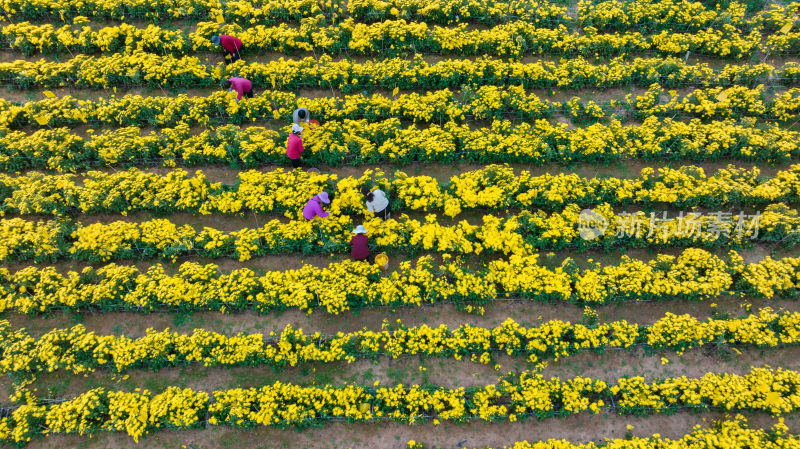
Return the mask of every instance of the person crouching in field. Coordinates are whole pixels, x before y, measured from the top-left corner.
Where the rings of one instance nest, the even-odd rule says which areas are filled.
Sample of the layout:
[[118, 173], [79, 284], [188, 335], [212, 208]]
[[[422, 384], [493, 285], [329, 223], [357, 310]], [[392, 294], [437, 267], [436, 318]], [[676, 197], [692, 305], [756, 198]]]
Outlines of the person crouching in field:
[[378, 189], [371, 191], [369, 187], [364, 186], [361, 190], [362, 193], [365, 197], [367, 210], [377, 217], [385, 220], [390, 218], [391, 215], [390, 210], [389, 201], [385, 194], [382, 190]]
[[[226, 65], [241, 59], [242, 40], [229, 35], [216, 35], [211, 37], [211, 42], [216, 45], [220, 45], [223, 49], [223, 56]], [[228, 55], [230, 55], [230, 59], [228, 59]]]
[[293, 113], [293, 123], [298, 124], [298, 125], [302, 122], [310, 123], [310, 111], [306, 108], [297, 108]]
[[304, 207], [303, 212], [303, 217], [307, 220], [311, 220], [316, 217], [325, 218], [329, 216], [329, 213], [324, 210], [322, 204], [330, 204], [330, 199], [328, 193], [324, 191], [317, 195], [316, 195], [309, 200]]
[[289, 136], [287, 142], [287, 149], [286, 153], [291, 162], [293, 168], [297, 168], [301, 166], [301, 156], [304, 151], [302, 140], [303, 128], [297, 124], [292, 124], [292, 132]]
[[233, 77], [226, 80], [223, 84], [223, 88], [237, 92], [237, 96], [236, 100], [237, 102], [244, 96], [247, 98], [253, 98], [254, 92], [253, 94], [252, 83], [248, 79], [242, 78]]
[[357, 261], [369, 261], [370, 255], [369, 253], [367, 232], [363, 225], [358, 225], [354, 231], [352, 231], [355, 235], [350, 239], [351, 249], [351, 258]]

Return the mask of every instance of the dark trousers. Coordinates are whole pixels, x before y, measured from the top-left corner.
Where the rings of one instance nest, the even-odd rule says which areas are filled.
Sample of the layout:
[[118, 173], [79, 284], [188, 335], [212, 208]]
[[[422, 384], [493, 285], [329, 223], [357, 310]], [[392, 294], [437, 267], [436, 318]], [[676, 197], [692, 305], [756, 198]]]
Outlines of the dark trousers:
[[374, 258], [372, 252], [370, 252], [367, 257], [366, 259], [355, 259], [353, 260], [359, 261], [366, 262], [364, 263], [372, 264]]
[[[232, 53], [225, 49], [223, 50], [223, 54], [226, 65], [235, 62], [240, 59], [241, 59], [241, 47], [239, 50], [233, 53]], [[230, 55], [230, 58], [228, 58], [228, 55]]]
[[295, 168], [300, 168], [301, 166], [301, 162], [300, 158], [296, 158], [298, 159], [290, 159], [292, 167]]
[[378, 212], [374, 212], [374, 216], [381, 219], [386, 220], [391, 211], [391, 204], [390, 204], [382, 211]]

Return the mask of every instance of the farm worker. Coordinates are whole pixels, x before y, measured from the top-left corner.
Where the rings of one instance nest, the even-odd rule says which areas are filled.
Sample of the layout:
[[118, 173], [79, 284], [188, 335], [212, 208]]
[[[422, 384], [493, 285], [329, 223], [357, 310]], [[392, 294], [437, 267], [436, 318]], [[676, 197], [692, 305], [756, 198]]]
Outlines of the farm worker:
[[378, 189], [371, 191], [369, 187], [364, 186], [361, 190], [362, 194], [365, 196], [367, 209], [377, 217], [383, 217], [384, 220], [390, 218], [390, 210], [389, 201], [385, 194], [382, 190]]
[[301, 122], [306, 122], [307, 124], [310, 120], [310, 111], [306, 108], [298, 108], [293, 113], [293, 123], [298, 124]]
[[295, 123], [292, 126], [292, 132], [288, 138], [287, 143], [287, 149], [286, 153], [290, 160], [293, 167], [296, 168], [301, 167], [300, 158], [304, 150], [302, 139], [303, 127]]
[[366, 261], [369, 257], [368, 238], [366, 235], [367, 232], [363, 225], [358, 225], [354, 231], [352, 231], [355, 235], [351, 238], [350, 243], [352, 248], [351, 251], [351, 256], [354, 260], [361, 261]]
[[252, 83], [248, 79], [242, 78], [232, 77], [223, 83], [223, 88], [238, 92], [236, 100], [237, 102], [244, 96], [248, 98], [253, 98], [253, 94]]
[[[211, 37], [211, 42], [217, 45], [221, 45], [223, 49], [223, 56], [226, 58], [226, 64], [234, 62], [241, 59], [241, 55], [242, 41], [235, 37], [228, 35], [216, 35]], [[227, 54], [231, 55], [230, 61], [227, 60]]]
[[318, 216], [321, 218], [329, 217], [329, 213], [324, 211], [322, 204], [330, 204], [329, 196], [327, 192], [321, 192], [320, 194], [316, 195], [309, 200], [304, 207], [303, 212], [304, 219], [311, 220]]

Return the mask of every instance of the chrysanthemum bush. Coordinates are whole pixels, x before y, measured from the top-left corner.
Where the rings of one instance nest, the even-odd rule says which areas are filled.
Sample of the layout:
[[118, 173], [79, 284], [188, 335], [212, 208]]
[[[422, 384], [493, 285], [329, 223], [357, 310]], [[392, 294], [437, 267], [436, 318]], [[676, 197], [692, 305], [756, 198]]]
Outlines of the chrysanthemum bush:
[[755, 368], [745, 375], [709, 373], [699, 378], [683, 377], [647, 380], [641, 376], [619, 379], [615, 384], [589, 378], [544, 378], [541, 374], [525, 372], [500, 378], [496, 384], [479, 387], [449, 389], [437, 386], [421, 387], [417, 385], [373, 386], [348, 385], [340, 386], [303, 386], [279, 382], [258, 388], [222, 390], [210, 393], [171, 387], [160, 393], [143, 390], [128, 392], [96, 388], [70, 400], [55, 403], [42, 401], [24, 389], [14, 395], [20, 404], [7, 416], [0, 419], [0, 439], [10, 442], [26, 442], [41, 436], [76, 433], [82, 435], [104, 430], [125, 432], [136, 440], [148, 433], [163, 429], [176, 429], [223, 425], [239, 428], [296, 426], [302, 428], [334, 418], [344, 419], [348, 422], [394, 421], [408, 425], [423, 423], [430, 420], [460, 422], [471, 420], [501, 422], [569, 416], [581, 413], [599, 413], [603, 409], [623, 415], [647, 415], [685, 410], [763, 411], [779, 416], [796, 411], [800, 400], [800, 373], [783, 369]]
[[349, 261], [331, 263], [326, 269], [307, 265], [297, 270], [275, 271], [259, 275], [246, 267], [222, 275], [214, 264], [182, 263], [176, 275], [167, 274], [163, 265], [155, 265], [146, 270], [114, 264], [62, 274], [51, 267], [26, 267], [13, 273], [0, 268], [0, 310], [31, 314], [60, 310], [126, 310], [144, 312], [163, 310], [269, 311], [286, 309], [317, 310], [334, 314], [369, 306], [414, 306], [452, 302], [467, 310], [481, 312], [480, 305], [498, 298], [517, 298], [536, 301], [563, 301], [599, 305], [620, 301], [642, 300], [707, 299], [726, 294], [755, 298], [796, 297], [800, 286], [800, 258], [765, 259], [759, 262], [746, 264], [737, 253], [731, 252], [725, 260], [700, 249], [687, 249], [678, 256], [662, 255], [649, 262], [624, 257], [619, 264], [579, 269], [570, 258], [559, 267], [549, 268], [540, 263], [537, 256], [513, 256], [506, 260], [491, 261], [485, 268], [469, 269], [463, 263], [445, 256], [445, 262], [437, 266], [430, 256], [424, 256], [415, 262], [401, 262], [397, 270], [383, 277], [378, 266]]
[[[496, 119], [490, 127], [476, 128], [453, 122], [425, 127], [407, 126], [395, 118], [377, 122], [358, 120], [331, 121], [308, 132], [304, 161], [308, 164], [322, 163], [332, 165], [386, 162], [401, 164], [416, 162], [525, 162], [530, 164], [616, 161], [629, 158], [688, 161], [714, 160], [725, 158], [773, 163], [786, 162], [800, 155], [800, 133], [773, 125], [755, 128], [755, 121], [738, 123], [731, 120], [703, 122], [697, 118], [687, 123], [669, 118], [649, 117], [640, 124], [626, 125], [617, 120], [570, 130], [566, 124], [554, 124], [542, 119], [528, 124]], [[39, 169], [69, 172], [100, 166], [149, 165], [175, 166], [178, 162], [192, 166], [225, 162], [235, 167], [252, 167], [267, 163], [289, 164], [286, 155], [286, 131], [276, 131], [258, 127], [241, 128], [234, 125], [227, 125], [194, 133], [187, 124], [145, 135], [136, 126], [90, 133], [90, 137], [81, 137], [65, 127], [29, 132], [0, 130], [0, 171]]]
[[[743, 416], [737, 415], [732, 419], [712, 421], [708, 427], [697, 425], [692, 431], [676, 439], [663, 438], [658, 432], [650, 436], [635, 436], [631, 433], [623, 438], [607, 438], [600, 442], [575, 443], [562, 439], [551, 439], [531, 442], [525, 441], [511, 443], [503, 449], [621, 449], [633, 447], [644, 449], [715, 449], [721, 441], [739, 447], [750, 445], [761, 448], [775, 449], [795, 446], [800, 443], [798, 435], [790, 433], [782, 417], [772, 428], [750, 428]], [[407, 443], [407, 449], [426, 449], [430, 447], [422, 442], [412, 440]], [[629, 433], [635, 426], [628, 425]], [[489, 446], [480, 449], [491, 449]]]
[[410, 59], [390, 58], [362, 63], [345, 60], [336, 61], [328, 55], [298, 59], [280, 59], [266, 63], [238, 61], [226, 67], [222, 62], [212, 66], [194, 56], [164, 56], [137, 51], [131, 54], [118, 54], [97, 57], [81, 54], [62, 62], [18, 60], [0, 63], [0, 78], [8, 85], [21, 88], [84, 87], [148, 86], [153, 87], [216, 87], [225, 74], [234, 73], [266, 88], [293, 90], [303, 87], [334, 88], [347, 93], [379, 88], [390, 89], [438, 89], [459, 87], [464, 84], [505, 86], [520, 85], [526, 88], [605, 88], [660, 83], [667, 87], [694, 85], [708, 86], [753, 85], [772, 79], [786, 85], [796, 85], [800, 80], [800, 63], [788, 62], [779, 67], [764, 63], [729, 64], [717, 70], [706, 63], [690, 64], [679, 58], [615, 58], [605, 63], [593, 63], [582, 57], [566, 58], [558, 62], [542, 61], [527, 63], [483, 57], [476, 60], [450, 59], [428, 64], [419, 53]]
[[27, 19], [49, 19], [54, 23], [89, 17], [101, 20], [105, 19], [122, 20], [126, 18], [160, 22], [172, 20], [184, 20], [193, 21], [215, 19], [219, 16], [244, 23], [276, 24], [291, 20], [322, 14], [335, 18], [343, 12], [344, 2], [338, 0], [332, 1], [304, 0], [288, 3], [277, 0], [262, 0], [255, 4], [249, 1], [235, 0], [226, 3], [224, 10], [217, 0], [191, 0], [178, 4], [165, 0], [146, 1], [136, 0], [124, 4], [99, 0], [78, 1], [68, 0], [63, 2], [51, 0], [3, 0], [2, 9], [12, 16]]
[[538, 250], [579, 249], [608, 249], [620, 247], [646, 247], [657, 248], [695, 246], [713, 248], [734, 248], [750, 246], [755, 242], [779, 242], [787, 248], [800, 244], [800, 218], [796, 210], [781, 203], [771, 204], [754, 214], [704, 213], [694, 212], [678, 215], [617, 212], [607, 203], [600, 204], [593, 209], [607, 224], [590, 239], [581, 234], [581, 207], [573, 203], [566, 204], [561, 211], [550, 213], [540, 210], [503, 216], [483, 215], [480, 224], [471, 224], [465, 220], [452, 225], [444, 223], [434, 213], [418, 220], [405, 214], [384, 221], [378, 218], [355, 218], [341, 213], [343, 207], [361, 202], [362, 197], [354, 192], [348, 197], [342, 196], [330, 206], [332, 215], [323, 220], [270, 220], [262, 226], [227, 232], [208, 227], [197, 230], [189, 225], [178, 225], [166, 219], [156, 219], [138, 222], [120, 221], [86, 224], [63, 218], [46, 221], [36, 221], [14, 218], [0, 220], [0, 261], [53, 261], [66, 258], [99, 262], [115, 259], [146, 259], [155, 257], [175, 261], [178, 257], [193, 255], [212, 258], [234, 258], [245, 261], [257, 256], [288, 253], [325, 254], [349, 252], [352, 229], [359, 224], [365, 225], [376, 251], [409, 252], [431, 251], [440, 253], [526, 255]]
[[353, 202], [363, 187], [383, 189], [391, 195], [393, 211], [443, 212], [447, 217], [457, 217], [461, 211], [474, 209], [499, 211], [511, 208], [555, 210], [573, 202], [586, 206], [599, 204], [684, 207], [761, 206], [779, 201], [794, 203], [800, 201], [800, 165], [793, 165], [768, 177], [761, 176], [758, 168], [743, 169], [730, 166], [707, 175], [702, 167], [695, 166], [644, 168], [639, 177], [583, 177], [573, 173], [533, 175], [528, 171], [516, 171], [508, 166], [493, 165], [453, 176], [444, 184], [426, 175], [410, 176], [400, 170], [388, 176], [381, 170], [365, 170], [361, 177], [340, 177], [335, 174], [308, 173], [300, 170], [286, 171], [282, 169], [266, 172], [255, 170], [238, 172], [236, 184], [211, 183], [201, 170], [192, 174], [180, 168], [161, 174], [134, 169], [117, 172], [91, 171], [82, 175], [50, 175], [34, 172], [13, 176], [0, 174], [0, 214], [72, 215], [76, 214], [153, 212], [160, 213], [188, 212], [205, 214], [281, 213], [293, 218], [310, 197], [322, 191], [334, 192], [347, 200], [337, 206], [342, 213], [370, 216], [363, 203]]
[[752, 55], [754, 51], [789, 50], [796, 46], [796, 39], [765, 39], [757, 29], [745, 34], [732, 25], [724, 24], [718, 29], [684, 33], [664, 31], [653, 35], [644, 35], [638, 31], [600, 35], [595, 28], [588, 27], [581, 32], [569, 29], [565, 26], [542, 28], [531, 22], [515, 20], [485, 29], [469, 28], [467, 23], [447, 28], [423, 22], [408, 22], [403, 19], [369, 23], [359, 23], [350, 18], [332, 25], [322, 15], [301, 20], [300, 27], [252, 25], [233, 25], [221, 26], [215, 22], [199, 22], [195, 31], [187, 32], [151, 25], [139, 27], [127, 24], [101, 27], [92, 27], [79, 23], [56, 28], [51, 24], [38, 25], [25, 22], [7, 25], [0, 32], [0, 39], [7, 41], [12, 49], [19, 50], [27, 55], [77, 52], [110, 54], [143, 51], [155, 54], [185, 54], [196, 50], [209, 51], [217, 48], [209, 39], [213, 34], [223, 33], [237, 36], [249, 52], [269, 51], [287, 54], [313, 51], [316, 47], [331, 55], [339, 53], [390, 56], [412, 53], [430, 53], [460, 55], [486, 55], [518, 57], [531, 54], [592, 55], [613, 56], [650, 51], [666, 55], [676, 55], [689, 51], [732, 58], [739, 58]]
[[21, 19], [49, 19], [54, 22], [81, 19], [82, 15], [100, 19], [115, 19], [122, 20], [126, 17], [155, 21], [168, 18], [195, 21], [213, 19], [220, 15], [227, 21], [243, 25], [274, 24], [321, 16], [333, 22], [351, 17], [361, 22], [385, 21], [397, 19], [418, 20], [437, 24], [478, 23], [487, 25], [505, 23], [510, 19], [519, 19], [542, 26], [554, 27], [563, 24], [597, 28], [609, 32], [633, 29], [652, 31], [697, 31], [729, 24], [744, 31], [758, 30], [775, 31], [793, 20], [798, 8], [796, 1], [787, 5], [772, 4], [760, 11], [763, 2], [756, 0], [711, 5], [683, 0], [639, 0], [622, 3], [614, 1], [582, 1], [578, 4], [576, 21], [569, 15], [565, 6], [556, 2], [536, 1], [504, 3], [493, 1], [459, 0], [398, 0], [384, 1], [364, 0], [323, 2], [307, 0], [287, 4], [279, 1], [262, 1], [255, 5], [250, 2], [236, 1], [227, 2], [224, 11], [217, 2], [205, 0], [192, 0], [179, 6], [165, 0], [132, 2], [121, 5], [94, 0], [57, 2], [52, 0], [5, 0], [2, 8], [14, 17]]
[[[610, 118], [643, 120], [649, 117], [694, 117], [707, 120], [752, 117], [790, 123], [797, 119], [800, 108], [800, 89], [793, 88], [767, 99], [764, 84], [752, 88], [743, 86], [696, 88], [683, 96], [654, 83], [644, 93], [599, 103], [576, 96], [566, 101], [553, 101], [528, 92], [520, 86], [483, 86], [476, 88], [464, 86], [458, 91], [446, 89], [423, 93], [404, 93], [391, 96], [377, 93], [368, 95], [362, 93], [333, 97], [307, 98], [276, 90], [267, 90], [241, 104], [235, 103], [227, 92], [214, 92], [206, 96], [143, 96], [130, 94], [82, 101], [70, 95], [20, 103], [0, 99], [0, 122], [10, 128], [76, 125], [150, 126], [203, 125], [241, 124], [285, 119], [298, 107], [308, 108], [313, 116], [321, 121], [366, 119], [373, 122], [393, 118], [418, 122], [440, 122], [444, 119], [458, 123], [468, 120], [504, 119], [535, 120], [559, 114], [579, 124], [587, 124]], [[46, 120], [48, 125], [39, 125], [38, 119]]]
[[650, 325], [636, 325], [623, 320], [593, 325], [577, 324], [556, 320], [529, 327], [523, 327], [510, 318], [497, 327], [487, 328], [465, 324], [451, 330], [447, 325], [407, 327], [398, 320], [395, 324], [384, 321], [381, 331], [364, 330], [326, 335], [304, 332], [289, 325], [280, 333], [227, 335], [200, 329], [188, 334], [148, 329], [145, 336], [137, 338], [95, 334], [80, 324], [68, 329], [54, 329], [35, 338], [24, 329], [14, 329], [7, 320], [0, 321], [0, 372], [28, 380], [40, 373], [62, 370], [79, 375], [107, 368], [119, 373], [136, 368], [160, 369], [197, 363], [206, 366], [269, 366], [276, 368], [312, 363], [354, 362], [361, 359], [388, 356], [395, 358], [416, 355], [427, 357], [445, 357], [495, 365], [495, 354], [503, 353], [533, 362], [567, 357], [578, 352], [637, 347], [649, 350], [673, 350], [681, 353], [688, 348], [717, 344], [778, 348], [800, 343], [800, 312], [775, 312], [766, 307], [758, 314], [740, 318], [699, 320], [689, 315], [667, 314]]

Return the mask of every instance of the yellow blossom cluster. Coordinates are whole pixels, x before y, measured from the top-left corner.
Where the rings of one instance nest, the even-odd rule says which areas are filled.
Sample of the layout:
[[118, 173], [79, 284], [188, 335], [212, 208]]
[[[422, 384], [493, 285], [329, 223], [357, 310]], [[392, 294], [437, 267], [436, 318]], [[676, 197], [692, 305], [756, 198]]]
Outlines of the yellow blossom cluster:
[[13, 273], [0, 268], [0, 310], [34, 314], [56, 310], [145, 311], [168, 310], [256, 310], [262, 312], [287, 309], [320, 310], [334, 314], [367, 306], [416, 306], [449, 302], [460, 304], [478, 304], [505, 297], [541, 301], [565, 301], [598, 305], [619, 301], [689, 299], [701, 300], [727, 293], [758, 298], [792, 297], [800, 288], [800, 258], [765, 259], [747, 265], [735, 251], [725, 260], [699, 249], [686, 249], [679, 256], [661, 255], [650, 263], [626, 257], [618, 264], [579, 269], [567, 258], [560, 267], [549, 268], [540, 263], [537, 256], [512, 256], [506, 261], [493, 261], [481, 270], [469, 270], [454, 261], [436, 267], [430, 255], [421, 257], [414, 263], [407, 261], [386, 276], [380, 276], [378, 266], [350, 261], [334, 262], [324, 269], [307, 265], [299, 269], [267, 272], [260, 275], [247, 267], [221, 275], [216, 265], [187, 262], [180, 265], [176, 274], [168, 274], [164, 265], [154, 265], [141, 272], [137, 267], [111, 264], [97, 268], [88, 267], [78, 272], [59, 273], [52, 267], [26, 267]]
[[[237, 36], [249, 50], [288, 53], [324, 48], [327, 53], [342, 53], [394, 55], [411, 52], [469, 55], [521, 56], [525, 54], [552, 54], [615, 55], [653, 50], [663, 54], [680, 54], [690, 51], [721, 56], [743, 57], [765, 47], [760, 33], [755, 30], [745, 36], [731, 24], [724, 24], [721, 30], [702, 30], [691, 33], [670, 33], [666, 31], [648, 36], [637, 31], [611, 34], [598, 34], [596, 28], [588, 27], [581, 33], [571, 31], [563, 24], [555, 28], [539, 28], [536, 24], [524, 21], [513, 21], [484, 29], [469, 29], [466, 23], [450, 28], [431, 26], [424, 22], [408, 22], [403, 19], [369, 23], [356, 23], [352, 17], [333, 25], [321, 25], [319, 17], [301, 20], [299, 29], [282, 24], [275, 26], [230, 24], [219, 29], [217, 22], [200, 22], [192, 33], [182, 32], [156, 26], [138, 27], [127, 24], [97, 28], [79, 24], [55, 27], [51, 24], [39, 25], [23, 22], [2, 27], [0, 34], [11, 46], [29, 56], [35, 53], [56, 53], [67, 49], [74, 52], [131, 53], [138, 52], [181, 54], [195, 50], [209, 50], [217, 48], [209, 39], [211, 35], [220, 32]], [[771, 48], [775, 48], [775, 41], [770, 39]], [[311, 34], [306, 29], [315, 29]]]
[[741, 411], [763, 411], [780, 416], [797, 410], [800, 402], [800, 373], [786, 369], [754, 368], [747, 374], [739, 375], [710, 373], [698, 378], [679, 377], [654, 380], [648, 383], [642, 377], [620, 378], [615, 385], [589, 378], [547, 379], [540, 374], [527, 372], [501, 379], [495, 384], [467, 389], [398, 384], [394, 386], [303, 386], [280, 382], [256, 388], [239, 388], [208, 393], [171, 387], [155, 395], [148, 390], [114, 391], [97, 388], [64, 402], [48, 403], [23, 390], [16, 395], [22, 404], [0, 419], [0, 440], [15, 443], [28, 442], [34, 437], [65, 433], [85, 434], [102, 430], [125, 432], [135, 440], [150, 432], [168, 428], [186, 428], [223, 425], [241, 428], [260, 426], [294, 426], [301, 428], [333, 418], [345, 419], [351, 422], [370, 422], [388, 420], [409, 424], [421, 423], [431, 419], [459, 422], [468, 420], [491, 421], [515, 421], [534, 417], [539, 419], [573, 415], [584, 412], [598, 414], [601, 409], [625, 415], [663, 413], [679, 409]]
[[628, 1], [610, 0], [595, 1], [581, 0], [578, 5], [578, 22], [584, 26], [593, 26], [605, 31], [613, 31], [634, 28], [650, 31], [668, 30], [673, 32], [681, 30], [690, 31], [706, 30], [723, 24], [750, 31], [775, 31], [794, 22], [796, 14], [800, 11], [800, 3], [796, 2], [785, 4], [771, 4], [762, 9], [763, 4], [753, 4], [755, 11], [749, 11], [750, 7], [746, 3], [738, 2], [711, 5], [689, 0], [632, 0]]
[[[543, 119], [515, 124], [506, 120], [495, 120], [490, 127], [473, 128], [468, 124], [449, 122], [424, 128], [405, 125], [397, 118], [376, 122], [365, 120], [331, 121], [308, 131], [304, 161], [332, 165], [355, 163], [434, 161], [527, 162], [532, 164], [606, 161], [633, 158], [681, 160], [712, 160], [730, 158], [774, 163], [788, 161], [800, 155], [800, 133], [774, 125], [754, 126], [756, 120], [737, 122], [732, 119], [707, 122], [695, 118], [688, 122], [651, 116], [639, 124], [625, 125], [617, 120], [570, 130], [564, 122], [555, 124]], [[40, 170], [73, 171], [102, 166], [158, 164], [172, 168], [179, 162], [190, 166], [217, 163], [251, 167], [269, 163], [286, 163], [286, 130], [280, 132], [256, 126], [243, 128], [227, 125], [194, 133], [188, 124], [145, 135], [138, 127], [127, 127], [80, 136], [65, 128], [44, 129], [30, 133], [0, 129], [0, 171]]]
[[97, 57], [81, 54], [62, 62], [48, 60], [0, 62], [0, 75], [9, 85], [21, 87], [109, 87], [116, 86], [187, 87], [206, 87], [216, 85], [228, 70], [250, 80], [257, 85], [275, 89], [292, 90], [302, 87], [337, 88], [346, 93], [365, 89], [454, 88], [464, 85], [521, 85], [526, 88], [608, 88], [634, 84], [646, 86], [658, 82], [668, 86], [753, 84], [775, 77], [783, 79], [790, 84], [797, 81], [798, 62], [788, 62], [778, 68], [765, 63], [751, 64], [729, 64], [718, 70], [705, 63], [691, 64], [680, 58], [615, 58], [603, 64], [594, 64], [583, 57], [563, 59], [557, 62], [539, 61], [530, 63], [483, 57], [477, 60], [449, 59], [429, 64], [420, 53], [409, 59], [389, 58], [362, 63], [347, 59], [335, 60], [329, 55], [322, 56], [247, 63], [241, 60], [226, 67], [223, 63], [211, 65], [195, 56], [164, 56], [137, 51], [130, 54], [117, 54]]
[[466, 22], [488, 24], [508, 22], [508, 17], [522, 19], [528, 22], [543, 25], [551, 25], [572, 22], [565, 6], [553, 2], [538, 0], [519, 2], [502, 2], [494, 0], [354, 0], [347, 2], [348, 13], [353, 17], [365, 21], [383, 21], [395, 19], [417, 19], [443, 24]]
[[[39, 125], [37, 118], [47, 117], [47, 125], [54, 126], [83, 124], [124, 126], [137, 125], [167, 126], [188, 125], [242, 124], [288, 117], [296, 107], [305, 107], [322, 121], [357, 119], [376, 121], [394, 118], [430, 123], [445, 117], [450, 121], [462, 122], [468, 118], [480, 120], [499, 119], [510, 114], [532, 120], [547, 118], [560, 113], [575, 122], [592, 122], [614, 116], [642, 119], [652, 116], [672, 116], [676, 114], [705, 119], [720, 119], [748, 117], [777, 119], [782, 122], [791, 122], [800, 117], [800, 89], [794, 88], [765, 101], [763, 85], [752, 88], [742, 86], [703, 88], [694, 89], [684, 96], [674, 91], [666, 91], [656, 83], [644, 93], [599, 104], [576, 97], [564, 102], [543, 99], [519, 86], [482, 86], [476, 89], [466, 88], [459, 94], [448, 89], [423, 93], [406, 93], [393, 96], [378, 94], [366, 95], [362, 93], [335, 97], [305, 98], [286, 92], [267, 90], [239, 107], [230, 107], [230, 96], [223, 92], [214, 92], [204, 97], [192, 97], [182, 94], [173, 97], [130, 95], [92, 100], [80, 100], [70, 96], [43, 99], [22, 104], [0, 99], [0, 123], [10, 128]], [[661, 99], [668, 94], [668, 100]]]
[[261, 1], [256, 4], [239, 0], [230, 0], [222, 10], [219, 3], [209, 0], [190, 0], [177, 5], [166, 0], [145, 1], [137, 0], [121, 5], [100, 0], [69, 0], [62, 2], [51, 0], [4, 0], [1, 7], [11, 15], [23, 19], [47, 19], [64, 22], [89, 16], [99, 19], [160, 19], [205, 20], [223, 16], [224, 20], [242, 24], [275, 24], [310, 17], [322, 17], [334, 21], [349, 17], [362, 21], [383, 21], [395, 19], [412, 19], [441, 24], [451, 24], [465, 22], [488, 24], [506, 23], [510, 17], [545, 26], [574, 23], [580, 25], [597, 26], [609, 31], [617, 31], [636, 27], [649, 30], [670, 28], [696, 30], [727, 23], [747, 30], [760, 27], [770, 30], [778, 29], [791, 20], [798, 8], [796, 3], [771, 5], [766, 9], [747, 17], [745, 5], [735, 2], [712, 6], [687, 0], [671, 0], [665, 1], [641, 0], [620, 2], [612, 0], [594, 1], [581, 1], [577, 6], [578, 20], [572, 19], [562, 3], [542, 1], [514, 2], [500, 2], [492, 0], [355, 0], [351, 2], [303, 0], [289, 4], [275, 0]]
[[[710, 423], [710, 427], [695, 426], [691, 432], [677, 439], [662, 438], [658, 433], [645, 437], [629, 435], [624, 438], [606, 438], [601, 442], [574, 443], [561, 439], [552, 439], [529, 442], [525, 441], [516, 442], [503, 449], [627, 449], [631, 448], [644, 449], [717, 449], [721, 443], [737, 447], [750, 447], [767, 449], [796, 448], [800, 445], [800, 436], [790, 433], [782, 417], [773, 427], [766, 429], [752, 429], [747, 425], [747, 421], [742, 415], [736, 415], [732, 420], [716, 420]], [[411, 439], [407, 444], [407, 449], [426, 449], [433, 447]], [[628, 424], [628, 432], [635, 427]], [[489, 446], [480, 449], [491, 449]]]
[[635, 345], [657, 350], [669, 349], [681, 352], [689, 348], [702, 346], [711, 342], [735, 345], [754, 345], [760, 348], [777, 348], [800, 343], [800, 312], [777, 313], [767, 307], [755, 315], [733, 319], [709, 319], [702, 321], [687, 314], [676, 316], [670, 312], [650, 325], [636, 325], [623, 320], [588, 326], [556, 320], [525, 328], [509, 318], [496, 328], [485, 328], [467, 324], [451, 329], [446, 325], [407, 327], [400, 323], [384, 322], [381, 331], [362, 330], [332, 335], [308, 334], [288, 324], [280, 334], [238, 334], [230, 336], [197, 328], [190, 334], [148, 329], [145, 336], [133, 339], [126, 336], [98, 335], [79, 324], [69, 329], [53, 329], [36, 338], [23, 329], [15, 330], [6, 320], [0, 322], [0, 372], [27, 379], [40, 373], [64, 370], [79, 375], [106, 368], [120, 373], [135, 368], [157, 369], [194, 363], [210, 366], [243, 366], [266, 365], [275, 367], [296, 366], [312, 362], [349, 362], [383, 355], [395, 358], [416, 355], [431, 357], [471, 358], [485, 364], [493, 364], [496, 353], [525, 358], [530, 362], [566, 357], [583, 351], [629, 348]]
[[178, 169], [161, 174], [134, 169], [117, 172], [88, 171], [80, 180], [74, 175], [49, 175], [33, 172], [15, 176], [0, 174], [0, 215], [17, 214], [54, 215], [109, 213], [130, 213], [144, 211], [163, 213], [186, 212], [205, 214], [281, 213], [294, 218], [309, 198], [322, 191], [336, 191], [335, 209], [343, 213], [370, 216], [359, 197], [361, 187], [377, 187], [389, 193], [394, 211], [440, 211], [453, 218], [465, 209], [504, 210], [511, 208], [533, 208], [558, 209], [571, 202], [589, 205], [603, 203], [648, 205], [664, 203], [682, 207], [733, 205], [764, 205], [778, 201], [793, 202], [800, 200], [800, 165], [793, 165], [768, 177], [762, 177], [758, 168], [742, 169], [730, 166], [708, 175], [698, 166], [646, 168], [635, 178], [583, 177], [573, 173], [534, 175], [527, 171], [518, 172], [505, 165], [490, 165], [484, 168], [460, 173], [444, 184], [429, 176], [410, 176], [399, 170], [388, 178], [382, 170], [366, 170], [359, 178], [281, 169], [265, 172], [255, 170], [239, 171], [236, 184], [211, 183], [199, 169], [192, 177], [186, 170]]
[[116, 259], [144, 259], [156, 257], [174, 261], [180, 256], [191, 255], [214, 258], [234, 257], [243, 262], [257, 256], [294, 252], [311, 253], [348, 252], [353, 229], [359, 221], [365, 226], [377, 251], [432, 251], [441, 253], [527, 255], [538, 249], [574, 249], [656, 246], [742, 247], [755, 242], [781, 242], [786, 248], [800, 244], [800, 217], [797, 211], [781, 203], [770, 204], [756, 214], [691, 213], [669, 217], [638, 211], [616, 213], [609, 203], [601, 203], [593, 209], [608, 224], [589, 240], [581, 235], [581, 207], [570, 202], [559, 211], [549, 213], [543, 210], [527, 211], [505, 216], [483, 215], [480, 224], [471, 224], [466, 220], [450, 225], [437, 219], [434, 213], [417, 220], [405, 214], [386, 220], [378, 218], [356, 219], [341, 213], [341, 208], [361, 199], [354, 193], [330, 206], [331, 217], [313, 220], [298, 219], [286, 220], [272, 219], [262, 226], [225, 232], [208, 226], [199, 231], [188, 225], [178, 225], [166, 219], [156, 219], [138, 222], [120, 221], [86, 224], [67, 219], [34, 222], [20, 218], [0, 218], [0, 261], [53, 260], [68, 258], [98, 262]]
[[232, 0], [225, 2], [224, 7], [218, 0], [188, 0], [177, 3], [167, 0], [132, 0], [124, 3], [102, 0], [68, 0], [64, 1], [46, 0], [3, 0], [0, 5], [8, 14], [29, 19], [48, 19], [53, 22], [81, 19], [90, 16], [96, 19], [124, 20], [127, 18], [135, 20], [164, 21], [179, 19], [188, 20], [202, 20], [215, 19], [220, 16], [245, 23], [265, 23], [274, 24], [320, 14], [328, 14], [333, 18], [344, 13], [346, 3], [338, 0], [300, 0], [288, 3], [278, 0], [260, 0], [257, 4], [243, 0]]

